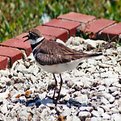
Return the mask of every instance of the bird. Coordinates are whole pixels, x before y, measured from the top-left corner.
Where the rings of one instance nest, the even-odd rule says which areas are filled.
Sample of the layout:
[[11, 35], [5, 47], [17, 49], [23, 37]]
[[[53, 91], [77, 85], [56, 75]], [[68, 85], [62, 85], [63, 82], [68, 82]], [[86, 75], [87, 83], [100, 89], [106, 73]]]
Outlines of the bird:
[[[35, 29], [31, 29], [26, 36], [22, 37], [27, 39], [23, 40], [25, 41], [29, 41], [31, 46], [33, 55], [35, 59], [35, 60], [40, 67], [47, 72], [52, 73], [55, 81], [55, 85], [54, 92], [52, 98], [55, 102], [56, 106], [57, 104], [57, 103], [60, 98], [60, 94], [63, 82], [62, 75], [61, 77], [62, 72], [63, 72], [67, 71], [72, 70], [77, 67], [82, 60], [88, 58], [101, 55], [103, 54], [101, 52], [91, 53], [87, 53], [78, 51], [70, 48], [61, 43], [57, 42], [54, 40], [47, 40], [41, 33], [38, 29], [34, 28]], [[58, 74], [60, 78], [60, 82], [57, 96], [55, 97], [57, 87], [58, 83], [58, 82], [55, 75]]]

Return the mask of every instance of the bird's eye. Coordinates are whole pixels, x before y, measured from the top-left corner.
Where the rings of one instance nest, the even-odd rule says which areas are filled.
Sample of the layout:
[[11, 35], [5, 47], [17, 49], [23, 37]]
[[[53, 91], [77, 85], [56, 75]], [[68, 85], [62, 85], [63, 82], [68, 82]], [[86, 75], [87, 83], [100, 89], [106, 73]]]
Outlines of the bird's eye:
[[28, 38], [32, 39], [36, 39], [36, 35], [35, 35], [32, 33], [28, 34], [31, 36]]

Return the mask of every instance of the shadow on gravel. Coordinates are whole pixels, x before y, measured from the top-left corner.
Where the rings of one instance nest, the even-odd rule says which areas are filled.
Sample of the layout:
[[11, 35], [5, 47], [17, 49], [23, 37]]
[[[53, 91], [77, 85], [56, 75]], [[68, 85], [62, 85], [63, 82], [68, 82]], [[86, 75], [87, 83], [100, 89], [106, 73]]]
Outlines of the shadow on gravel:
[[[36, 106], [37, 109], [40, 105], [42, 105], [42, 104], [46, 106], [46, 105], [50, 104], [54, 104], [54, 103], [53, 99], [49, 98], [50, 97], [46, 97], [42, 99], [38, 98], [40, 97], [36, 97], [33, 99], [29, 99], [25, 101], [24, 99], [19, 99], [14, 102], [15, 103], [19, 103], [24, 105], [28, 107], [31, 106]], [[73, 106], [78, 107], [78, 108], [84, 106], [82, 107], [90, 106], [86, 104], [83, 104], [79, 102], [72, 98], [68, 99], [70, 100], [64, 100], [59, 102], [58, 104], [65, 105], [67, 105], [70, 109], [72, 105]]]

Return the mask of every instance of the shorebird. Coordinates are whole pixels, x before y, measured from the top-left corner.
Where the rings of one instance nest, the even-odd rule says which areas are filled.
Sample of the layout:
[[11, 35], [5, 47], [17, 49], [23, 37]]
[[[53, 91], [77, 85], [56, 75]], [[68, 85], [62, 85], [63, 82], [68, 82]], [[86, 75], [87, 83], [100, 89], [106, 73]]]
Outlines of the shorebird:
[[[95, 53], [88, 54], [86, 53], [77, 51], [69, 48], [63, 44], [61, 43], [59, 43], [53, 40], [51, 41], [46, 40], [42, 35], [39, 30], [35, 29], [33, 29], [28, 32], [28, 35], [24, 36], [24, 39], [26, 36], [26, 40], [25, 41], [29, 40], [32, 48], [33, 55], [35, 59], [35, 60], [41, 68], [42, 68], [46, 71], [52, 73], [55, 81], [55, 87], [53, 97], [52, 97], [56, 104], [60, 97], [60, 92], [62, 87], [63, 81], [61, 74], [61, 73], [65, 71], [72, 70], [77, 67], [81, 60], [92, 57], [101, 55], [102, 53], [99, 52]], [[60, 78], [60, 86], [59, 88], [57, 97], [55, 99], [56, 88], [58, 84], [55, 74], [59, 74]]]

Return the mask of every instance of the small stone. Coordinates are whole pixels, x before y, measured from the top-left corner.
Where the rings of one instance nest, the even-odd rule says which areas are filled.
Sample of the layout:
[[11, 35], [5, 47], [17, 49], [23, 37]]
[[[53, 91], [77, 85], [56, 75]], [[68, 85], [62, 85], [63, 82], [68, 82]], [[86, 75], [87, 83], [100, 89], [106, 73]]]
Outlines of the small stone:
[[26, 68], [22, 63], [18, 63], [20, 64], [18, 65], [17, 70], [21, 72], [21, 71], [25, 71], [26, 69]]
[[104, 109], [100, 107], [98, 107], [97, 110], [98, 111], [100, 115], [104, 113]]
[[82, 106], [78, 109], [81, 111], [89, 111], [93, 110], [93, 107], [83, 106]]
[[69, 100], [70, 98], [70, 94], [66, 94], [66, 96], [62, 99], [66, 100]]
[[100, 118], [96, 117], [92, 117], [91, 120], [92, 121], [102, 121], [98, 119]]
[[19, 116], [21, 120], [26, 120], [29, 114], [25, 108], [23, 111], [22, 109], [19, 113]]
[[105, 97], [101, 97], [101, 102], [106, 105], [107, 104], [109, 104], [109, 102]]
[[91, 115], [91, 113], [87, 111], [80, 111], [79, 116], [80, 117], [90, 117]]
[[105, 78], [103, 81], [105, 85], [109, 87], [111, 85], [118, 80], [115, 78]]
[[114, 121], [121, 121], [121, 114], [117, 113], [111, 115], [111, 119]]
[[27, 92], [26, 90], [24, 95], [27, 97], [29, 97], [32, 93], [32, 91], [31, 90], [27, 90]]
[[77, 116], [73, 116], [72, 118], [73, 119], [69, 121], [80, 121], [80, 120]]
[[86, 118], [85, 121], [91, 121], [91, 118]]
[[104, 94], [103, 92], [104, 97], [108, 100], [109, 100], [110, 103], [112, 103], [116, 100], [115, 99], [111, 94], [105, 92]]
[[62, 95], [66, 96], [68, 93], [68, 89], [64, 88], [62, 88], [61, 93]]
[[110, 66], [110, 65], [103, 63], [98, 63], [99, 67], [104, 68], [109, 68]]
[[0, 107], [0, 111], [4, 114], [6, 114], [8, 112], [7, 107], [7, 106], [8, 105], [4, 104]]
[[115, 68], [114, 66], [114, 71], [119, 73], [120, 71], [121, 73], [121, 67], [120, 66], [116, 66]]
[[[114, 97], [118, 95], [120, 95], [120, 91], [114, 91], [112, 94]], [[117, 87], [116, 86], [116, 88], [117, 88]]]
[[118, 88], [121, 88], [121, 83], [120, 85], [118, 81], [117, 83], [114, 83], [112, 84]]
[[88, 96], [85, 94], [84, 96], [83, 94], [75, 98], [76, 100], [77, 101], [81, 103], [83, 105], [87, 105], [89, 103]]
[[0, 101], [4, 100], [5, 99], [9, 96], [10, 93], [9, 90], [5, 90], [7, 91], [0, 93]]
[[33, 116], [32, 113], [29, 113], [28, 116], [27, 120], [28, 118], [28, 121], [31, 121]]
[[102, 115], [103, 119], [108, 119], [109, 120], [110, 119], [110, 115], [106, 113], [103, 113]]
[[106, 54], [108, 55], [112, 55], [112, 50], [110, 49], [106, 49]]
[[117, 89], [116, 87], [109, 87], [110, 94], [111, 93], [112, 93], [118, 90]]
[[66, 119], [66, 121], [72, 121], [72, 117], [71, 116], [67, 116]]
[[6, 121], [6, 119], [5, 115], [4, 115], [0, 113], [0, 121]]
[[62, 113], [63, 116], [70, 116], [71, 115], [71, 111], [70, 108], [66, 107], [65, 107], [63, 112]]
[[93, 47], [91, 48], [96, 48], [97, 46], [97, 44], [95, 40], [92, 40], [88, 39], [84, 42], [90, 45], [91, 46]]
[[98, 89], [100, 91], [104, 91], [106, 89], [104, 85], [100, 85]]
[[104, 112], [109, 112], [111, 107], [112, 107], [112, 104], [105, 104], [100, 106], [106, 111]]
[[98, 117], [100, 116], [99, 112], [94, 110], [91, 112], [93, 116]]
[[0, 70], [0, 76], [6, 77], [7, 76], [10, 74], [10, 70], [8, 69], [4, 70]]
[[84, 62], [81, 66], [81, 68], [85, 69], [86, 68], [88, 67], [88, 63]]
[[117, 113], [121, 111], [121, 107], [117, 108], [115, 107], [113, 107], [110, 109], [112, 113]]
[[72, 81], [67, 81], [66, 83], [69, 88], [71, 88], [74, 84], [74, 82]]

